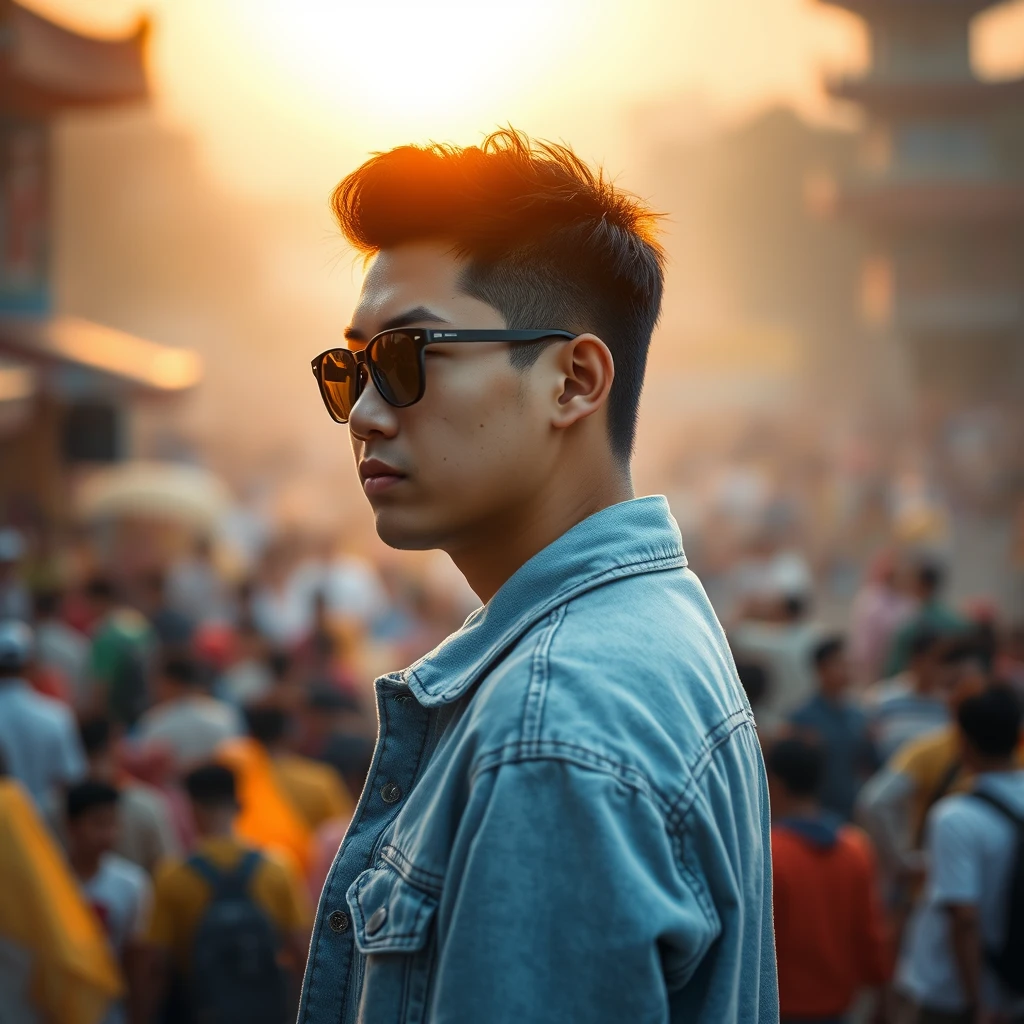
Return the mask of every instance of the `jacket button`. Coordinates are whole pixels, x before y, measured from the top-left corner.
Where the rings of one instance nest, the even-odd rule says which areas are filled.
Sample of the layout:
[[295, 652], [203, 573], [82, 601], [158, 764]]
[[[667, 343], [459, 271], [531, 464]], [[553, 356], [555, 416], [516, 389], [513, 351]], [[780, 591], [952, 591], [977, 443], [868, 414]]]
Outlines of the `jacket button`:
[[335, 911], [330, 914], [328, 921], [329, 926], [334, 933], [342, 933], [348, 929], [350, 921], [348, 914], [342, 911]]
[[401, 799], [402, 793], [401, 788], [392, 782], [388, 782], [382, 787], [381, 792], [382, 799], [388, 804], [392, 804]]
[[369, 937], [381, 930], [387, 920], [388, 914], [387, 907], [383, 906], [375, 910], [366, 923], [366, 933]]

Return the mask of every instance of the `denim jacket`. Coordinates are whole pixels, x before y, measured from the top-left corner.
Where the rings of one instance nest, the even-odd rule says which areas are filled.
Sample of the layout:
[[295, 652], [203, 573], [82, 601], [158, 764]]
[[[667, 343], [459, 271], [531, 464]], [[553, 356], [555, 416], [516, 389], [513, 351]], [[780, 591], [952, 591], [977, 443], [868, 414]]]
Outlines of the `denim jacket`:
[[679, 532], [663, 497], [648, 497], [609, 507], [581, 522], [525, 564], [463, 628], [410, 668], [376, 680], [380, 736], [355, 816], [324, 887], [312, 938], [299, 1015], [299, 1024], [513, 1024], [645, 1024], [649, 1022], [776, 1022], [778, 1005], [772, 920], [768, 799], [754, 722], [720, 626], [697, 578], [687, 569]]

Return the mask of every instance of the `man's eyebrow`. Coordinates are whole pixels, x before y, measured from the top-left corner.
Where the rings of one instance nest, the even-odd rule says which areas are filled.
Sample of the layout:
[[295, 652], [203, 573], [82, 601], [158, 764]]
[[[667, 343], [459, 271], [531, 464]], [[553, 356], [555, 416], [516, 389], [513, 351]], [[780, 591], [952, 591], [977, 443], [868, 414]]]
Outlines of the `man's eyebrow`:
[[[388, 319], [379, 326], [379, 332], [395, 330], [415, 324], [423, 323], [450, 324], [448, 320], [424, 306], [418, 306]], [[344, 335], [345, 339], [351, 341], [365, 341], [369, 340], [363, 332], [349, 325], [345, 330]]]

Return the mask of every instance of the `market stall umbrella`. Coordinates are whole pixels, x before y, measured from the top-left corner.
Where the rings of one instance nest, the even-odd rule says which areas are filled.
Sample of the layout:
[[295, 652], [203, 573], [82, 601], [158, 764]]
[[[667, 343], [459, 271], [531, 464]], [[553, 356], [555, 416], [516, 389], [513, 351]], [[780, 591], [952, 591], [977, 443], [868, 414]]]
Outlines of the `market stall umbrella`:
[[231, 505], [231, 496], [222, 481], [209, 471], [194, 466], [149, 462], [131, 462], [97, 471], [84, 481], [77, 494], [76, 510], [80, 518], [92, 522], [120, 518], [135, 518], [167, 520], [201, 529], [212, 529]]

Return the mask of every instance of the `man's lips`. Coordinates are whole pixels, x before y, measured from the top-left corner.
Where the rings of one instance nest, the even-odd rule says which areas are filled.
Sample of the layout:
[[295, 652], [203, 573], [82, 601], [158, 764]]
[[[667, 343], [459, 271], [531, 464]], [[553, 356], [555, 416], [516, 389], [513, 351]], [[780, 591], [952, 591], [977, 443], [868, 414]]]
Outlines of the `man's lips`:
[[406, 479], [406, 475], [397, 469], [378, 459], [372, 458], [361, 461], [358, 468], [363, 485], [364, 493], [368, 496], [379, 493]]

